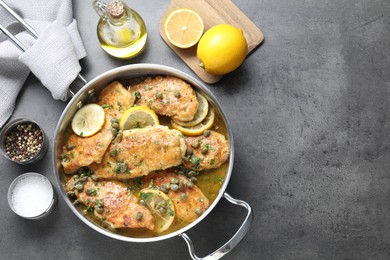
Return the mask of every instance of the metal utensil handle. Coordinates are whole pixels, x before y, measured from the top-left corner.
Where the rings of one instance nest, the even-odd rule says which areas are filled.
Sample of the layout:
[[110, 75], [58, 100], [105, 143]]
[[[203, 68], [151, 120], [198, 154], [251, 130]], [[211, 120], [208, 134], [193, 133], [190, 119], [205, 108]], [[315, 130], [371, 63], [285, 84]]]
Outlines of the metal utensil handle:
[[36, 40], [38, 38], [38, 34], [35, 29], [26, 22], [15, 12], [7, 5], [4, 1], [0, 0], [0, 5], [14, 17]]
[[[0, 0], [0, 5], [14, 17], [26, 30], [28, 32], [36, 39], [38, 38], [38, 34], [35, 29], [22, 18], [7, 5], [4, 1]], [[10, 32], [3, 26], [0, 23], [0, 31], [1, 31], [11, 40], [13, 44], [19, 48], [22, 52], [26, 52], [27, 48]], [[81, 81], [84, 85], [87, 84], [87, 80], [79, 73], [76, 78]], [[69, 89], [68, 88], [68, 92], [72, 97], [75, 95], [73, 91]]]
[[251, 225], [253, 221], [253, 217], [252, 210], [249, 204], [244, 201], [232, 198], [229, 194], [225, 192], [223, 197], [233, 204], [241, 206], [247, 209], [248, 212], [246, 217], [242, 224], [238, 230], [229, 241], [228, 241], [222, 246], [214, 252], [204, 257], [199, 257], [195, 255], [194, 248], [192, 241], [186, 233], [182, 233], [180, 236], [184, 239], [188, 246], [189, 252], [191, 257], [196, 260], [205, 259], [218, 259], [222, 257], [236, 247], [245, 236], [249, 230]]

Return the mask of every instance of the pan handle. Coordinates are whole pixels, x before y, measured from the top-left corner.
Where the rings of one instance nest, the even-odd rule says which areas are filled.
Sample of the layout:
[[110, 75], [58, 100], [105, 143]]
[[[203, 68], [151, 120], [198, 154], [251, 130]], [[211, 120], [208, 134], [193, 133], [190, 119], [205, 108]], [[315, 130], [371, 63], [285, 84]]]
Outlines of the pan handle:
[[229, 241], [228, 241], [222, 246], [218, 249], [212, 253], [204, 257], [199, 257], [195, 255], [194, 248], [192, 241], [189, 236], [185, 232], [180, 235], [185, 241], [187, 243], [190, 255], [194, 260], [207, 259], [219, 259], [229, 252], [238, 245], [241, 240], [242, 240], [249, 230], [253, 220], [252, 210], [249, 204], [244, 201], [232, 198], [226, 191], [223, 195], [225, 199], [233, 204], [241, 206], [245, 208], [248, 212], [246, 217], [242, 224], [238, 230]]
[[[89, 82], [80, 74], [78, 74], [77, 79], [83, 84], [85, 85]], [[75, 96], [75, 94], [69, 87], [68, 92], [68, 96], [71, 98]]]

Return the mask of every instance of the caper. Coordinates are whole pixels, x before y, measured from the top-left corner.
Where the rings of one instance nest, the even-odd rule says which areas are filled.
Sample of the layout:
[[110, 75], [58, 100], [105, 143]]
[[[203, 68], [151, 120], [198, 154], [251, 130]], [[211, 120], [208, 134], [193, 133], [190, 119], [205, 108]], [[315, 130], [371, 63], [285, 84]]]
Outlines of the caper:
[[116, 142], [121, 142], [123, 137], [123, 135], [122, 131], [119, 131], [115, 139]]
[[111, 128], [111, 132], [115, 137], [118, 133], [118, 130], [115, 128]]
[[195, 211], [195, 212], [197, 215], [201, 215], [203, 212], [204, 211], [200, 208], [197, 208]]
[[193, 182], [197, 182], [197, 178], [195, 177], [191, 177], [190, 179], [191, 181], [191, 182], [195, 183]]
[[173, 184], [178, 184], [179, 182], [180, 181], [176, 178], [174, 177], [170, 179], [170, 183]]
[[134, 95], [136, 99], [140, 99], [141, 97], [141, 93], [139, 91], [135, 91], [134, 94]]
[[120, 171], [121, 173], [125, 173], [128, 169], [128, 167], [126, 163], [122, 163], [120, 166]]
[[85, 175], [83, 172], [80, 176], [80, 178], [83, 178]]
[[181, 95], [180, 91], [176, 90], [174, 93], [174, 95], [176, 98], [180, 98], [181, 96]]
[[187, 181], [186, 184], [187, 187], [192, 188], [194, 187], [194, 185], [191, 181]]
[[93, 181], [97, 181], [98, 180], [98, 176], [96, 175], [92, 175], [91, 178]]
[[70, 150], [74, 148], [74, 146], [73, 145], [69, 143], [68, 145], [67, 143], [67, 149]]
[[141, 212], [137, 212], [136, 217], [137, 220], [141, 220], [143, 216], [143, 213]]
[[182, 190], [184, 189], [184, 184], [183, 183], [179, 183], [179, 189]]
[[140, 200], [139, 202], [141, 206], [142, 205], [145, 206], [146, 204], [144, 200]]
[[177, 191], [179, 188], [180, 187], [176, 184], [171, 184], [170, 187], [172, 191]]
[[191, 145], [194, 149], [195, 148], [199, 147], [199, 141], [193, 141], [195, 142], [191, 143]]
[[112, 118], [111, 121], [112, 125], [114, 123], [118, 123], [119, 125], [119, 120], [115, 118]]
[[111, 126], [112, 128], [119, 129], [119, 124], [117, 123], [112, 123]]
[[209, 137], [211, 135], [211, 131], [209, 130], [205, 130], [203, 133], [203, 134], [205, 137]]
[[156, 98], [161, 99], [163, 98], [163, 93], [159, 91], [158, 90], [155, 94]]
[[75, 188], [78, 190], [82, 190], [83, 188], [83, 184], [81, 183], [77, 183], [79, 184], [75, 185]]
[[121, 165], [120, 164], [116, 164], [114, 168], [114, 170], [116, 173], [120, 173], [120, 169]]
[[95, 209], [96, 213], [100, 213], [99, 214], [103, 213], [104, 209], [102, 207], [99, 206], [95, 207]]
[[77, 179], [79, 176], [77, 175], [73, 175], [73, 179]]
[[165, 186], [168, 191], [171, 187], [170, 184], [166, 184]]
[[112, 157], [116, 157], [118, 154], [118, 150], [114, 149], [113, 148], [110, 152], [110, 156]]
[[79, 182], [83, 182], [87, 181], [88, 177], [89, 176], [85, 176], [85, 177], [79, 179]]
[[208, 151], [208, 147], [207, 146], [203, 146], [201, 149], [201, 153], [204, 154], [206, 154]]
[[195, 176], [196, 172], [194, 171], [189, 171], [187, 174], [188, 177], [192, 177]]
[[165, 192], [163, 193], [168, 193], [168, 191], [165, 185], [163, 183], [160, 187], [160, 191]]
[[181, 193], [180, 196], [180, 198], [182, 201], [186, 201], [188, 197], [186, 193]]

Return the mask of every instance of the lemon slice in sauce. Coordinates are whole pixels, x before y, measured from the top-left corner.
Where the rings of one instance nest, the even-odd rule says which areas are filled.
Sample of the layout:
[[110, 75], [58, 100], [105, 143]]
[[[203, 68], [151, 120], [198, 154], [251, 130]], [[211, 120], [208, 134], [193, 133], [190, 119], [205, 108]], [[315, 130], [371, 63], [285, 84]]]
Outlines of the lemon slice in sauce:
[[72, 119], [71, 126], [74, 133], [82, 137], [86, 137], [91, 136], [99, 131], [102, 127], [104, 123], [105, 119], [105, 114], [104, 109], [100, 106], [96, 104], [92, 103], [93, 104], [88, 104], [84, 106], [76, 112]]
[[162, 191], [148, 188], [141, 190], [140, 194], [140, 198], [150, 210], [154, 217], [156, 222], [156, 226], [155, 231], [159, 233], [164, 231], [168, 229], [172, 224], [175, 217], [175, 211], [174, 206], [171, 199], [164, 193]]

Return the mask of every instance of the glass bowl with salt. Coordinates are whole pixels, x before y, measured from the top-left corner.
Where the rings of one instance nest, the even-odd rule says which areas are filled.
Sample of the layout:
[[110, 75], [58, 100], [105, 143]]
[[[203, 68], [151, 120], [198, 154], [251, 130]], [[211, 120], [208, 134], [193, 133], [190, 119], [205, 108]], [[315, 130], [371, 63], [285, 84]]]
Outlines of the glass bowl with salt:
[[31, 172], [18, 176], [11, 184], [9, 188], [7, 197], [10, 208], [19, 216], [28, 219], [40, 219], [50, 214], [55, 203], [56, 197], [52, 184], [46, 177], [40, 174]]

